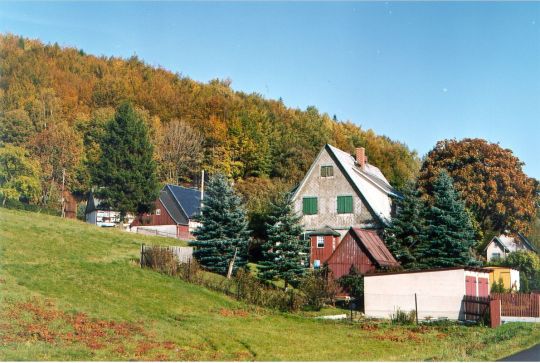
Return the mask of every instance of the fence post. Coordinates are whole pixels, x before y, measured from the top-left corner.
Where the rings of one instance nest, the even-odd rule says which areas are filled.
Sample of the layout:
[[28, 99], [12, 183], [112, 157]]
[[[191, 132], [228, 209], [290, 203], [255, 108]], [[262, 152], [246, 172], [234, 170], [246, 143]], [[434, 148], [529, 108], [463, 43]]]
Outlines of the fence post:
[[418, 325], [418, 319], [419, 321], [418, 314], [417, 298], [417, 294], [416, 293], [414, 294], [415, 300], [415, 309], [416, 321], [416, 325]]
[[191, 272], [191, 258], [188, 258], [188, 265], [187, 278], [188, 282], [192, 281], [190, 280]]
[[144, 264], [143, 257], [144, 259], [144, 248], [145, 244], [143, 242], [141, 245], [140, 265], [141, 269], [142, 268]]
[[491, 328], [495, 328], [501, 325], [501, 300], [491, 300], [490, 303], [489, 307], [490, 315], [490, 326]]

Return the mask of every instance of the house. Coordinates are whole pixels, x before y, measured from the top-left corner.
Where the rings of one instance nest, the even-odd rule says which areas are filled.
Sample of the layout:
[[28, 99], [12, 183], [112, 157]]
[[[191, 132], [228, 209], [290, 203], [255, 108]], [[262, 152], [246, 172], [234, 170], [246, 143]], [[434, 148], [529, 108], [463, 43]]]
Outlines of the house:
[[159, 235], [188, 240], [194, 239], [192, 233], [199, 225], [198, 218], [201, 208], [201, 191], [176, 185], [168, 184], [161, 189], [158, 199], [155, 202], [155, 210], [151, 213], [139, 215], [130, 225], [132, 231], [142, 233]]
[[306, 235], [314, 236], [314, 232], [323, 230], [327, 226], [339, 234], [338, 243], [351, 227], [367, 229], [382, 229], [390, 222], [393, 209], [393, 199], [400, 195], [395, 191], [378, 168], [368, 163], [364, 148], [357, 148], [354, 158], [348, 153], [327, 144], [321, 150], [302, 181], [293, 193], [292, 197], [295, 210], [302, 218], [301, 222], [304, 226]]
[[96, 197], [92, 191], [89, 195], [85, 211], [85, 219], [87, 223], [94, 224], [101, 227], [115, 227], [121, 223], [120, 216], [120, 212], [118, 211], [111, 210], [111, 208], [107, 207], [102, 204], [101, 200]]
[[353, 265], [357, 272], [362, 274], [381, 269], [399, 268], [399, 264], [392, 255], [378, 234], [376, 230], [369, 230], [351, 227], [339, 243], [339, 234], [328, 226], [323, 229], [318, 231], [314, 231], [311, 237], [311, 242], [310, 265], [313, 267], [318, 267], [325, 263], [332, 272], [334, 278], [338, 278], [349, 273]]
[[486, 268], [490, 270], [490, 291], [494, 283], [498, 283], [502, 281], [504, 289], [515, 291], [519, 291], [520, 287], [520, 276], [519, 271], [508, 267], [491, 266]]
[[452, 267], [427, 270], [366, 274], [364, 278], [364, 304], [366, 316], [380, 318], [388, 318], [398, 310], [407, 312], [417, 309], [419, 319], [434, 318], [445, 318], [459, 320], [464, 319], [463, 302], [464, 296], [487, 297], [489, 293], [489, 269], [470, 267]]
[[486, 255], [487, 261], [504, 258], [511, 252], [522, 250], [537, 252], [536, 249], [528, 239], [527, 239], [523, 234], [519, 233], [515, 236], [503, 234], [493, 237], [492, 239], [485, 248], [484, 251]]

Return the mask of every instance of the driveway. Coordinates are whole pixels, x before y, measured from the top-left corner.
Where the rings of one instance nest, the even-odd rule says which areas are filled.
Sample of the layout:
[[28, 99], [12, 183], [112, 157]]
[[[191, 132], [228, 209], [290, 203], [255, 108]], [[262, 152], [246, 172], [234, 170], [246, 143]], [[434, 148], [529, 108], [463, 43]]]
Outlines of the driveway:
[[539, 362], [540, 360], [540, 344], [538, 344], [528, 349], [504, 358], [498, 361], [517, 362], [521, 362], [525, 361], [532, 362]]

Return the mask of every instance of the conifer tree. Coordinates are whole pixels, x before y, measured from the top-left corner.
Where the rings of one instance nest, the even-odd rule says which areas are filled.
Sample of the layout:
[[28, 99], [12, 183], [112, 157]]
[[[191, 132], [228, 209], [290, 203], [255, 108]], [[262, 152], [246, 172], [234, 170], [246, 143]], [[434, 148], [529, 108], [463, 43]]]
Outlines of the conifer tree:
[[102, 201], [102, 203], [120, 211], [122, 218], [129, 212], [144, 213], [152, 210], [154, 201], [157, 197], [159, 188], [156, 177], [156, 165], [153, 158], [153, 148], [148, 135], [147, 126], [129, 102], [124, 102], [117, 108], [115, 117], [106, 124], [106, 131], [100, 141], [101, 155], [96, 165], [91, 168], [91, 175], [93, 184], [98, 187], [96, 194]]
[[426, 225], [421, 237], [421, 243], [418, 249], [418, 262], [422, 268], [463, 266], [477, 264], [470, 252], [475, 242], [474, 237], [475, 233], [468, 213], [453, 186], [451, 177], [445, 171], [441, 171], [433, 186], [433, 204], [427, 208], [425, 217]]
[[247, 250], [250, 234], [244, 208], [238, 195], [236, 195], [230, 183], [223, 174], [216, 174], [210, 178], [206, 189], [200, 218], [201, 226], [194, 231], [197, 240], [189, 244], [195, 247], [194, 256], [202, 266], [209, 270], [223, 275], [227, 274], [230, 262], [234, 259], [233, 272], [247, 264]]
[[419, 246], [420, 236], [423, 231], [424, 225], [424, 219], [423, 221], [425, 207], [412, 183], [408, 183], [402, 190], [402, 199], [397, 200], [397, 211], [396, 215], [392, 220], [392, 225], [385, 230], [385, 240], [388, 248], [404, 268], [414, 268], [416, 265], [416, 250]]
[[283, 279], [285, 283], [285, 289], [290, 283], [295, 284], [300, 276], [302, 276], [307, 269], [303, 260], [307, 255], [308, 247], [307, 243], [300, 238], [302, 231], [302, 227], [300, 223], [301, 217], [295, 213], [292, 200], [289, 195], [280, 195], [272, 204], [272, 209], [269, 217], [269, 221], [266, 225], [268, 240], [263, 246], [263, 260], [259, 265], [259, 277], [266, 280], [271, 280], [277, 278]]

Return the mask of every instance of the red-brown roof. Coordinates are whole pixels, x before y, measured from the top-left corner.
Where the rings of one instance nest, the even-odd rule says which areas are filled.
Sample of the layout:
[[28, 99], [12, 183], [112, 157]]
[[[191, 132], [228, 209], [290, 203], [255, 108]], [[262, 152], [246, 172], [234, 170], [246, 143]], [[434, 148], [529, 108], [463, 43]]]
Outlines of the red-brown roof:
[[366, 249], [372, 257], [380, 266], [391, 267], [396, 267], [400, 265], [388, 249], [385, 244], [379, 236], [376, 231], [372, 230], [368, 230], [357, 228], [351, 228], [349, 233], [354, 233], [360, 242], [364, 245]]

